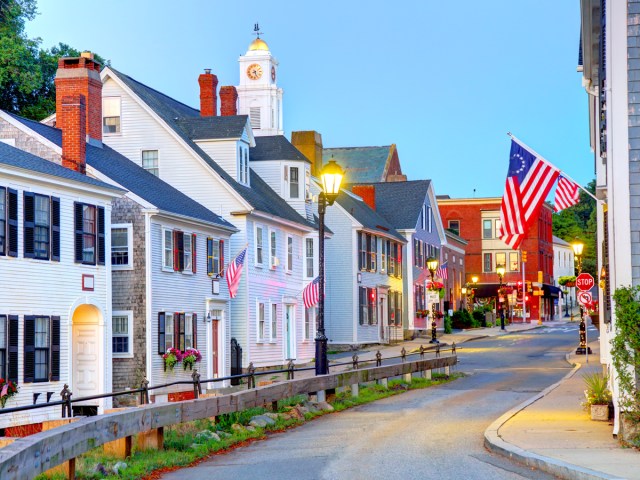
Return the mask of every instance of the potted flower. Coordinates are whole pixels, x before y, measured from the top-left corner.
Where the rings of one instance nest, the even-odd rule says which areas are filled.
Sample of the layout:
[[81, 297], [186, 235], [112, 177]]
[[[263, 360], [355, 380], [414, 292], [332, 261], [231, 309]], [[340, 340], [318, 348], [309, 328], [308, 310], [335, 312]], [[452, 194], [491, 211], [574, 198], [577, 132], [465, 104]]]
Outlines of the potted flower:
[[583, 375], [584, 382], [587, 388], [584, 392], [585, 396], [585, 401], [582, 406], [590, 409], [591, 419], [599, 421], [607, 421], [609, 418], [609, 406], [612, 401], [612, 396], [611, 392], [608, 388], [608, 377], [596, 372]]
[[163, 356], [164, 366], [164, 371], [171, 370], [173, 370], [176, 364], [182, 360], [182, 354], [179, 349], [171, 347], [166, 352]]
[[444, 316], [443, 312], [439, 311], [435, 311], [435, 318], [438, 319], [442, 319]]
[[12, 397], [18, 393], [18, 389], [17, 385], [13, 382], [9, 380], [3, 379], [5, 378], [0, 378], [0, 407], [3, 408], [5, 407], [7, 401]]
[[184, 369], [185, 371], [188, 366], [191, 371], [196, 362], [200, 362], [202, 358], [200, 352], [196, 349], [191, 348], [187, 348], [183, 354], [182, 360]]
[[576, 277], [574, 276], [560, 276], [558, 280], [559, 285], [566, 287], [575, 287], [576, 283]]
[[597, 300], [593, 300], [584, 305], [585, 312], [590, 316], [592, 324], [600, 331], [599, 310], [599, 304]]

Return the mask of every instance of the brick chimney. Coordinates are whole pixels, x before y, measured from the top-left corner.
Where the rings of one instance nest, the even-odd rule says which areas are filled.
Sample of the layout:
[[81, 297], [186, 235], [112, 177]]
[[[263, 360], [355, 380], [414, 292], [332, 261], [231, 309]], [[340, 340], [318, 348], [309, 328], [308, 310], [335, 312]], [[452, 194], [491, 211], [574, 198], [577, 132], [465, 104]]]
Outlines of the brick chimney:
[[357, 195], [361, 197], [363, 200], [371, 209], [376, 210], [375, 203], [375, 185], [353, 185], [352, 188], [352, 192]]
[[68, 96], [83, 95], [86, 102], [86, 123], [85, 130], [88, 136], [98, 141], [102, 141], [102, 84], [99, 73], [101, 66], [93, 57], [92, 52], [83, 52], [80, 57], [64, 57], [59, 59], [55, 80], [56, 94], [56, 124], [58, 128], [67, 123], [63, 117], [62, 99]]
[[224, 86], [220, 88], [221, 110], [221, 116], [233, 116], [237, 115], [238, 94], [236, 88], [233, 86]]
[[60, 101], [60, 107], [57, 111], [57, 125], [62, 131], [62, 166], [81, 173], [85, 175], [86, 165], [86, 124], [87, 120], [85, 95], [80, 94], [64, 96]]
[[198, 80], [200, 87], [200, 115], [203, 117], [212, 117], [217, 115], [217, 89], [218, 81], [217, 76], [211, 73], [211, 69], [205, 69], [205, 73], [199, 76]]
[[316, 131], [293, 131], [291, 138], [291, 142], [311, 163], [311, 174], [319, 178], [322, 167], [323, 146], [322, 137], [320, 133]]

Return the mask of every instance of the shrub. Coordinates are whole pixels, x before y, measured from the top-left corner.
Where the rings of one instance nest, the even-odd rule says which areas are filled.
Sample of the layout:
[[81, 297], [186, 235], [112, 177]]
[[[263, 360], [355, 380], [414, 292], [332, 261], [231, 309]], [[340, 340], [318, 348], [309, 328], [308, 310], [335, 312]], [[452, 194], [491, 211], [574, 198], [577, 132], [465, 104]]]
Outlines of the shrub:
[[452, 319], [452, 328], [461, 329], [472, 328], [474, 323], [473, 317], [471, 315], [467, 310], [458, 310], [453, 313]]
[[447, 314], [444, 318], [444, 332], [445, 334], [449, 334], [452, 333], [452, 319]]
[[475, 309], [472, 314], [474, 321], [475, 325], [473, 326], [486, 326], [486, 320], [485, 313], [484, 309]]

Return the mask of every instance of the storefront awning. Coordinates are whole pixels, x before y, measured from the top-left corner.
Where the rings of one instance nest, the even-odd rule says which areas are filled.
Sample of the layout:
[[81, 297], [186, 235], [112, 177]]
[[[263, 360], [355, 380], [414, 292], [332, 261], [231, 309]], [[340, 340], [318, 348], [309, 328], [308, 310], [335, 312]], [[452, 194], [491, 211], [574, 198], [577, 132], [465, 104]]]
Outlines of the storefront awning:
[[543, 284], [543, 297], [552, 298], [559, 298], [561, 295], [562, 290], [558, 287], [553, 285]]

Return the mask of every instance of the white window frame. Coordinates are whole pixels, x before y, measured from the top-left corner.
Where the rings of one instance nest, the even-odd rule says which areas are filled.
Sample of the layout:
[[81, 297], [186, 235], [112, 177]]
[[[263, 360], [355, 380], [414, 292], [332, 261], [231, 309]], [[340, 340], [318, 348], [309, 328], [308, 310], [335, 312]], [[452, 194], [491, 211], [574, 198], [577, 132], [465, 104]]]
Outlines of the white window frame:
[[[300, 191], [301, 193], [300, 184], [300, 167], [296, 166], [288, 166], [288, 173], [287, 194], [289, 199], [295, 200], [300, 199]], [[297, 173], [297, 179], [296, 183], [298, 192], [297, 196], [292, 196], [291, 193], [292, 186], [294, 182], [292, 182], [292, 169], [295, 169]]]
[[431, 206], [427, 206], [427, 211], [428, 215], [427, 222], [427, 226], [428, 232], [432, 232], [433, 224], [433, 214]]
[[[173, 229], [167, 228], [162, 228], [162, 271], [173, 272], [174, 270], [174, 255], [173, 251], [174, 245]], [[169, 232], [171, 241], [170, 253], [169, 257], [170, 261], [170, 264], [167, 264], [166, 260], [167, 260], [166, 254], [167, 248], [167, 232]]]
[[[116, 136], [121, 135], [122, 131], [122, 100], [120, 96], [106, 96], [102, 98], [102, 109], [101, 128], [103, 136]], [[104, 118], [117, 118], [114, 116], [108, 117], [105, 115], [105, 111], [104, 104], [105, 100], [109, 100], [112, 99], [118, 99], [118, 109], [119, 127], [118, 131], [114, 132], [104, 132]]]
[[424, 203], [422, 206], [422, 211], [421, 226], [422, 230], [425, 230], [426, 228], [426, 206]]
[[276, 269], [278, 260], [277, 253], [277, 231], [269, 227], [268, 231], [269, 257], [269, 265], [271, 269]]
[[[177, 348], [180, 346], [174, 344], [175, 338], [175, 329], [174, 312], [165, 312], [165, 353], [170, 348]], [[167, 340], [170, 340], [170, 346], [168, 346]], [[172, 331], [169, 336], [168, 330]]]
[[[193, 275], [193, 233], [189, 232], [183, 232], [183, 259], [184, 267], [182, 273], [190, 275]], [[186, 248], [188, 244], [188, 249]]]
[[[185, 349], [190, 348], [195, 349], [194, 342], [194, 336], [193, 313], [185, 313], [185, 324], [184, 328], [185, 336], [184, 334], [185, 340]], [[191, 342], [190, 346], [187, 346], [187, 339], [190, 338]]]
[[[266, 339], [264, 333], [265, 335], [266, 321], [266, 311], [265, 303], [258, 300], [256, 302], [256, 343], [265, 343]], [[261, 305], [262, 307], [262, 319], [261, 316]]]
[[[159, 149], [155, 148], [146, 148], [140, 150], [140, 165], [142, 168], [155, 176], [159, 177]], [[156, 152], [156, 163], [154, 167], [150, 168], [145, 167], [144, 162], [144, 152]], [[155, 173], [151, 170], [155, 170]]]
[[[278, 318], [277, 305], [279, 304], [270, 302], [269, 311], [269, 336], [271, 343], [276, 343], [278, 335], [277, 332], [278, 328], [277, 327]], [[275, 309], [275, 319], [274, 316], [274, 307]]]
[[[132, 224], [129, 223], [125, 224], [111, 224], [111, 230], [116, 229], [127, 229], [127, 248], [128, 264], [116, 265], [111, 264], [112, 270], [133, 270], [133, 233]], [[164, 254], [164, 244], [163, 246], [163, 256]], [[163, 258], [163, 267], [164, 265], [164, 256]], [[163, 241], [164, 243], [164, 236]]]
[[317, 314], [317, 308], [318, 307], [314, 306], [310, 308], [305, 308], [304, 320], [303, 327], [303, 341], [310, 341], [314, 339], [314, 335], [316, 330], [315, 321]]
[[290, 274], [293, 272], [294, 262], [294, 240], [292, 235], [287, 234], [285, 244], [286, 252], [285, 271]]
[[[113, 358], [133, 358], [134, 354], [133, 333], [133, 311], [129, 310], [113, 310], [112, 313], [112, 328], [113, 326], [113, 317], [127, 317], [128, 323], [128, 332], [127, 336], [129, 339], [129, 352], [125, 353], [119, 353], [113, 352], [113, 347], [111, 343], [112, 354]], [[112, 330], [112, 337], [114, 336], [113, 329]]]
[[[305, 251], [304, 279], [310, 279], [315, 278], [315, 246], [313, 238], [305, 238], [304, 247]], [[311, 256], [308, 255], [308, 247], [310, 241], [311, 247]], [[308, 272], [309, 266], [309, 262], [311, 262], [311, 274], [309, 277]]]
[[[263, 237], [264, 227], [260, 225], [254, 225], [254, 265], [258, 267], [264, 267], [264, 250]], [[260, 249], [260, 261], [258, 261], [259, 257], [258, 252]], [[258, 230], [260, 230], [260, 235], [258, 238]]]

